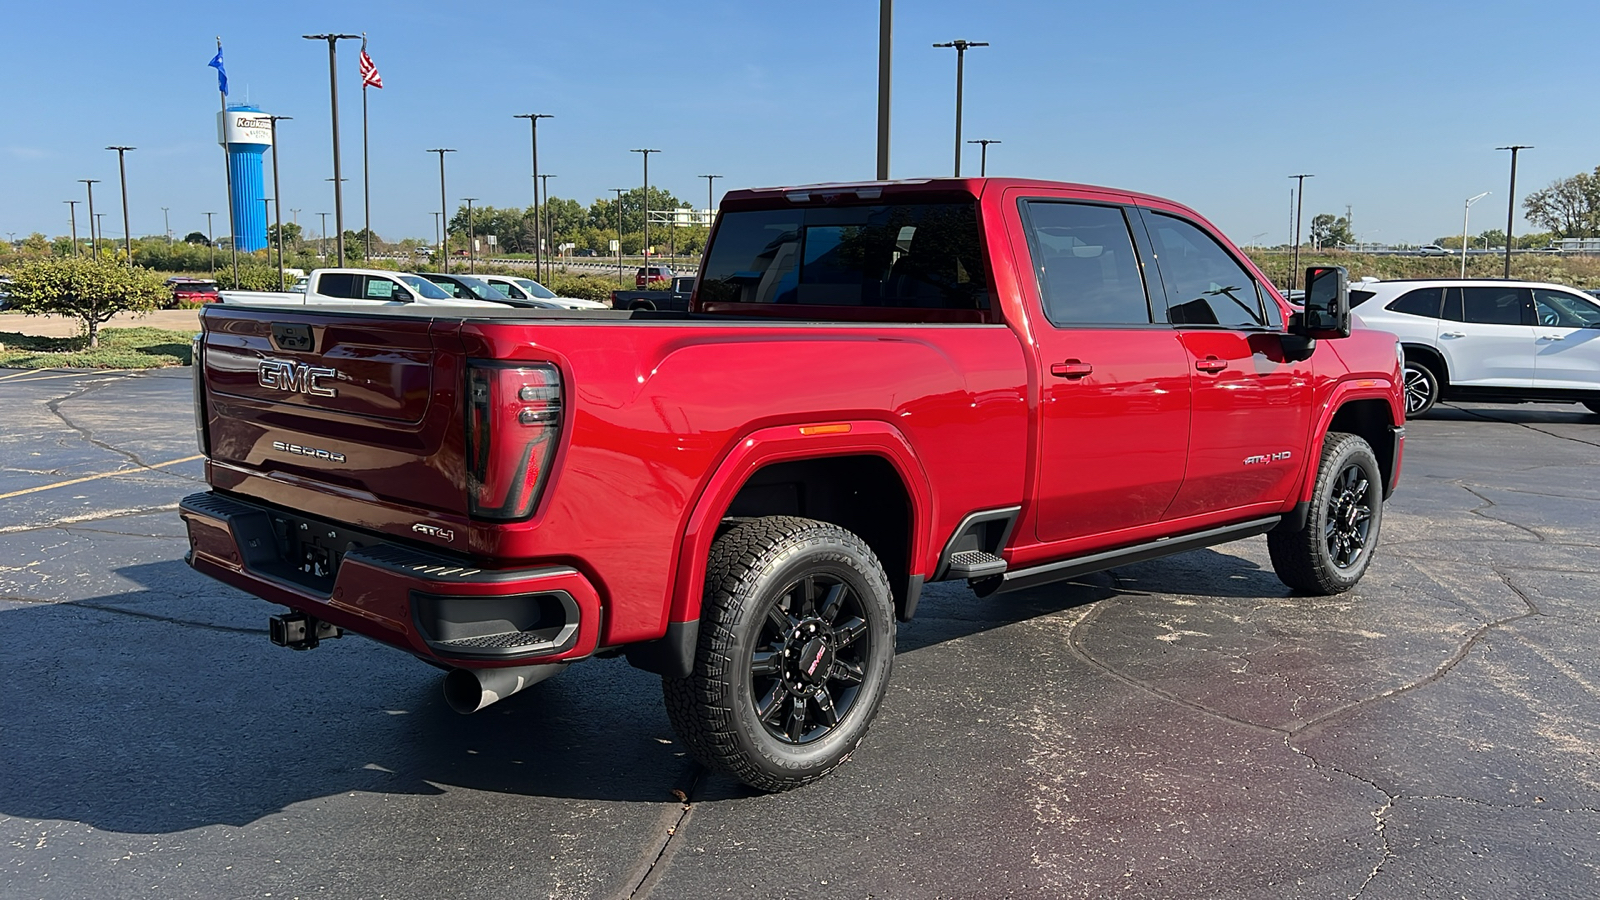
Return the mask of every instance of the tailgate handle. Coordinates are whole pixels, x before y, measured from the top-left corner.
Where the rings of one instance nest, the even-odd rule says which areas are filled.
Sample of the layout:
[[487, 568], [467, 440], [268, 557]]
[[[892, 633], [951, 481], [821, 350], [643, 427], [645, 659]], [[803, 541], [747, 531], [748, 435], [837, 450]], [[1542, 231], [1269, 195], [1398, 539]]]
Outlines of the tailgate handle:
[[311, 327], [306, 324], [273, 322], [271, 326], [273, 338], [279, 349], [287, 351], [313, 351], [313, 340]]

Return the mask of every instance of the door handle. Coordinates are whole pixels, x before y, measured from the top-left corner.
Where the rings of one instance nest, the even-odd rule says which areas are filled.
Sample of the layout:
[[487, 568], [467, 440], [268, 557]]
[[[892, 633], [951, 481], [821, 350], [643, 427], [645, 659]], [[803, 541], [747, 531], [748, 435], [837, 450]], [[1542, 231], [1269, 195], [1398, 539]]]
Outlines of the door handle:
[[1070, 359], [1060, 363], [1055, 363], [1050, 366], [1050, 371], [1053, 376], [1071, 379], [1076, 379], [1084, 377], [1092, 373], [1092, 365], [1075, 359]]
[[1539, 340], [1544, 341], [1560, 341], [1565, 339], [1565, 335], [1547, 335], [1539, 337]]
[[1440, 338], [1461, 338], [1467, 336], [1463, 333], [1457, 332], [1445, 332], [1440, 334]]
[[1196, 368], [1201, 371], [1208, 372], [1220, 372], [1228, 367], [1228, 361], [1212, 356], [1196, 361]]

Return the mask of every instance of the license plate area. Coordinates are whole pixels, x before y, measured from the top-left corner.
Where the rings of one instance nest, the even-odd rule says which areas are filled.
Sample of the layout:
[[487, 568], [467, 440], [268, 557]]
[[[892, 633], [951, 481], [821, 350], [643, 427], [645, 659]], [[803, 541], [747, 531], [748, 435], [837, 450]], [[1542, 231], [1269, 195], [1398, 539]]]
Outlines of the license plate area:
[[274, 511], [268, 514], [268, 522], [276, 552], [276, 574], [325, 595], [331, 593], [345, 554], [369, 545], [370, 541], [356, 532], [335, 525]]

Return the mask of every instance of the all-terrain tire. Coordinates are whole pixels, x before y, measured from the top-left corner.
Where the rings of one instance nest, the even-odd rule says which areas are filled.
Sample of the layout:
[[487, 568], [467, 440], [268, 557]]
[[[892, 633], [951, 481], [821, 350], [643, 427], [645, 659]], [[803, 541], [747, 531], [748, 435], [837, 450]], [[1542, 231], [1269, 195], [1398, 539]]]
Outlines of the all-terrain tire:
[[1437, 372], [1429, 365], [1420, 361], [1407, 358], [1403, 368], [1404, 395], [1407, 418], [1417, 417], [1429, 411], [1438, 401], [1442, 388], [1442, 382]]
[[788, 790], [819, 779], [844, 762], [863, 740], [885, 692], [893, 658], [896, 624], [888, 578], [871, 548], [852, 532], [828, 523], [796, 517], [767, 517], [742, 522], [717, 538], [709, 559], [694, 666], [688, 678], [663, 677], [663, 692], [670, 721], [695, 758], [705, 766], [726, 771], [752, 787], [770, 791]]
[[1268, 533], [1268, 547], [1275, 574], [1291, 589], [1311, 595], [1330, 595], [1347, 591], [1359, 581], [1368, 567], [1381, 530], [1383, 487], [1380, 470], [1372, 449], [1364, 439], [1354, 434], [1331, 432], [1325, 438], [1309, 512], [1302, 528], [1290, 531], [1282, 524]]

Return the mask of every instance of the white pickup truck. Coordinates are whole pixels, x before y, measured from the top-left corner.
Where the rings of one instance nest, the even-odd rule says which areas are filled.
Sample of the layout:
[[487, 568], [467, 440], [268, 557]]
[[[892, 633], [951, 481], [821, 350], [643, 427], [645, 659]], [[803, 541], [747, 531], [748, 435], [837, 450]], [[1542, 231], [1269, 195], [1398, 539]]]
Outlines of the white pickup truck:
[[500, 308], [502, 304], [474, 299], [453, 297], [433, 283], [417, 275], [392, 271], [349, 268], [325, 268], [311, 271], [303, 291], [220, 291], [222, 303], [253, 305], [323, 305], [392, 307], [407, 305], [473, 306]]

